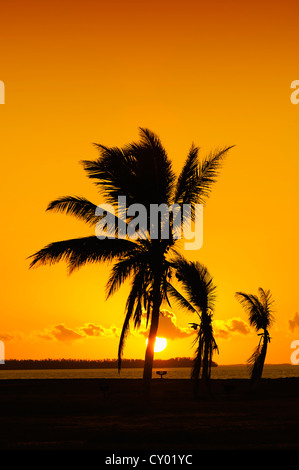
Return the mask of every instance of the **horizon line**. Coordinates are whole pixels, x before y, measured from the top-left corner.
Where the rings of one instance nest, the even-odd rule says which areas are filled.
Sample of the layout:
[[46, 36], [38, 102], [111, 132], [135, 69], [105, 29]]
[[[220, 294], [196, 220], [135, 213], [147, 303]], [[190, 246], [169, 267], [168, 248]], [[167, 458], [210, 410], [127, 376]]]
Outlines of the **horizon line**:
[[[23, 359], [10, 358], [5, 360], [4, 366], [6, 362], [13, 361], [29, 361], [33, 362], [52, 361], [59, 361], [64, 362], [62, 361], [79, 362], [118, 362], [117, 358], [94, 359], [68, 358], [53, 358], [33, 359], [31, 358]], [[180, 357], [174, 357], [166, 359], [159, 358], [155, 358], [154, 361], [173, 361], [188, 360], [193, 361], [193, 357], [184, 356]], [[232, 363], [224, 364], [218, 363], [215, 361], [211, 361], [218, 366], [248, 366], [248, 363]], [[144, 362], [144, 359], [140, 358], [123, 358], [121, 362], [128, 361], [140, 361]], [[267, 365], [295, 365], [290, 362], [274, 363], [265, 363], [265, 367]], [[0, 365], [0, 371], [1, 369], [1, 363]]]

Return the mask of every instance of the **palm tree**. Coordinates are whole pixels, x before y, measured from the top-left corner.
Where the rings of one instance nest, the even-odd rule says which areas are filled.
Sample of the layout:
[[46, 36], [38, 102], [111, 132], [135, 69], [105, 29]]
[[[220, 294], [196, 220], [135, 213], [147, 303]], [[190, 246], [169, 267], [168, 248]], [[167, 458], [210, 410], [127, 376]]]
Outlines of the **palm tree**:
[[251, 386], [258, 382], [261, 378], [263, 370], [268, 344], [270, 341], [270, 337], [268, 329], [270, 328], [274, 321], [273, 312], [273, 299], [270, 290], [265, 290], [260, 287], [258, 289], [259, 296], [245, 293], [243, 292], [236, 292], [235, 296], [240, 302], [249, 316], [249, 320], [250, 324], [257, 332], [262, 330], [262, 333], [258, 334], [260, 337], [259, 343], [252, 355], [248, 360], [251, 380]]
[[192, 262], [188, 261], [182, 257], [178, 257], [173, 263], [176, 272], [176, 276], [183, 288], [183, 295], [171, 284], [168, 285], [168, 289], [171, 295], [178, 301], [179, 305], [198, 315], [200, 323], [191, 323], [192, 328], [198, 331], [196, 340], [194, 342], [197, 346], [191, 377], [194, 381], [194, 394], [197, 395], [200, 375], [203, 383], [209, 391], [210, 378], [211, 374], [212, 358], [214, 351], [219, 351], [213, 334], [212, 319], [215, 303], [216, 294], [215, 296], [216, 287], [214, 284], [213, 279], [205, 265], [198, 262]]
[[[178, 179], [174, 174], [171, 162], [157, 135], [147, 129], [140, 128], [140, 142], [130, 144], [122, 148], [105, 146], [96, 144], [100, 154], [98, 160], [82, 162], [88, 177], [94, 181], [106, 203], [115, 207], [117, 227], [127, 227], [133, 217], [128, 217], [126, 211], [128, 207], [136, 203], [143, 204], [149, 216], [151, 204], [167, 204], [168, 207], [175, 203], [181, 207], [185, 204], [191, 204], [193, 221], [195, 204], [204, 203], [208, 197], [224, 157], [231, 147], [227, 147], [216, 151], [200, 161], [197, 147], [192, 145]], [[125, 340], [132, 319], [136, 328], [140, 325], [142, 315], [146, 315], [149, 331], [143, 375], [145, 382], [149, 385], [152, 374], [154, 347], [159, 321], [161, 303], [167, 299], [167, 281], [171, 275], [171, 268], [167, 259], [169, 250], [174, 250], [175, 240], [170, 220], [170, 233], [168, 239], [162, 238], [161, 234], [163, 221], [160, 216], [158, 238], [152, 239], [149, 228], [142, 237], [132, 240], [116, 229], [112, 235], [107, 229], [107, 238], [99, 240], [96, 235], [51, 243], [31, 256], [33, 258], [30, 267], [47, 264], [52, 264], [63, 260], [67, 262], [69, 274], [87, 263], [115, 261], [107, 285], [107, 298], [111, 295], [127, 280], [132, 281], [125, 309], [125, 318], [120, 338], [118, 356], [120, 369]], [[67, 196], [52, 201], [48, 206], [47, 210], [70, 214], [93, 226], [102, 219], [96, 213], [97, 206], [83, 197]], [[126, 210], [117, 212], [119, 196], [126, 196]]]

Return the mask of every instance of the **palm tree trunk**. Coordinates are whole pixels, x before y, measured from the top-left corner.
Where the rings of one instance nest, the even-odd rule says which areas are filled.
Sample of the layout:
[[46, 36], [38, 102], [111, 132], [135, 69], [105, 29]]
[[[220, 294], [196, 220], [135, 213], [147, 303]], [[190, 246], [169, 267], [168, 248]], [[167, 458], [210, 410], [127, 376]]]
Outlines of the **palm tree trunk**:
[[266, 331], [264, 331], [263, 342], [263, 343], [260, 356], [259, 359], [259, 366], [257, 374], [257, 379], [261, 379], [264, 365], [265, 360], [267, 351], [268, 341], [268, 335]]
[[156, 338], [159, 322], [160, 309], [161, 301], [161, 293], [160, 289], [161, 277], [160, 273], [156, 273], [154, 280], [153, 293], [153, 301], [151, 323], [150, 330], [148, 338], [148, 342], [145, 355], [145, 359], [143, 377], [146, 388], [149, 389], [150, 383], [152, 376], [152, 372], [154, 356], [154, 349]]
[[210, 380], [209, 382], [210, 376], [210, 371], [209, 367], [210, 363], [210, 352], [209, 343], [207, 338], [205, 338], [204, 351], [203, 361], [202, 376], [202, 382], [205, 390], [209, 393], [210, 391]]
[[194, 363], [191, 377], [193, 381], [193, 388], [194, 398], [197, 398], [199, 391], [199, 385], [200, 375], [202, 364], [202, 340], [200, 336], [198, 342], [199, 342], [197, 350], [197, 354], [194, 360]]
[[203, 337], [204, 339], [203, 363], [202, 374], [202, 382], [204, 387], [209, 394], [210, 392], [210, 380], [211, 366], [212, 352], [213, 344], [212, 340], [213, 336], [212, 334], [211, 319], [205, 311], [202, 316]]
[[206, 339], [205, 343], [203, 360], [203, 364], [202, 377], [203, 381], [207, 383], [209, 374], [209, 350], [207, 341]]
[[251, 388], [256, 384], [258, 383], [262, 376], [263, 369], [267, 351], [268, 341], [268, 334], [267, 330], [264, 330], [263, 341], [262, 348], [261, 346], [261, 351], [257, 359], [252, 373], [251, 380], [250, 388]]

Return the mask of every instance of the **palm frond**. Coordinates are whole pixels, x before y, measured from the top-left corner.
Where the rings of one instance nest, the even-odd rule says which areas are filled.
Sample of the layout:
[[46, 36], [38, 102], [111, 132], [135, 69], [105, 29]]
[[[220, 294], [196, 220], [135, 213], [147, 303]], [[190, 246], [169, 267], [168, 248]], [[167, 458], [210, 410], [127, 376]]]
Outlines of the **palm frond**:
[[250, 325], [254, 327], [258, 331], [262, 327], [261, 322], [261, 316], [262, 306], [257, 296], [251, 294], [247, 294], [243, 292], [236, 292], [235, 295], [236, 298], [241, 304], [247, 313], [248, 315]]
[[254, 379], [256, 374], [255, 375], [255, 370], [258, 369], [259, 365], [259, 361], [261, 354], [261, 348], [260, 344], [259, 344], [254, 351], [250, 357], [247, 361], [248, 369], [251, 379]]
[[61, 197], [49, 203], [46, 211], [52, 211], [60, 213], [64, 213], [72, 215], [82, 220], [86, 223], [90, 225], [96, 224], [99, 221], [100, 217], [95, 215], [97, 206], [85, 198], [84, 197], [70, 196], [64, 196], [66, 197]]
[[193, 313], [198, 313], [196, 310], [186, 298], [175, 288], [172, 284], [168, 283], [167, 286], [168, 291], [171, 297], [173, 297], [180, 307], [181, 307]]
[[96, 236], [91, 236], [87, 237], [79, 238], [55, 242], [48, 245], [28, 258], [33, 258], [29, 268], [47, 264], [51, 265], [61, 261], [66, 261], [68, 264], [68, 271], [70, 273], [87, 263], [91, 263], [107, 261], [111, 261], [129, 252], [135, 245], [135, 243], [129, 240], [121, 239], [107, 238], [103, 240], [99, 240]]
[[177, 180], [176, 189], [174, 197], [175, 202], [179, 204], [186, 204], [191, 202], [190, 199], [192, 196], [192, 190], [196, 182], [198, 175], [198, 164], [199, 166], [198, 154], [199, 148], [192, 144], [191, 148], [188, 155], [184, 165], [179, 176]]
[[233, 146], [227, 147], [216, 151], [207, 156], [202, 162], [199, 162], [198, 157], [198, 147], [192, 146], [182, 171], [178, 179], [175, 201], [181, 204], [189, 204], [193, 206], [196, 204], [204, 204], [206, 200], [209, 196], [213, 185], [215, 182], [226, 154]]
[[148, 208], [150, 204], [155, 204], [168, 203], [169, 199], [175, 179], [170, 159], [168, 158], [159, 138], [154, 133], [147, 129], [140, 128], [140, 143], [132, 143], [121, 148], [116, 147], [110, 148], [99, 144], [95, 144], [100, 152], [100, 158], [95, 161], [83, 161], [83, 166], [89, 178], [94, 179], [96, 184], [102, 192], [106, 200], [110, 203], [116, 205], [119, 195], [126, 196], [128, 206], [137, 203], [142, 204]]
[[196, 190], [198, 201], [196, 202], [204, 204], [206, 200], [209, 196], [213, 185], [216, 181], [217, 178], [224, 159], [227, 153], [234, 146], [230, 146], [225, 148], [217, 150], [209, 154], [199, 165], [197, 183]]
[[121, 367], [121, 363], [123, 351], [125, 345], [125, 341], [129, 330], [129, 326], [134, 310], [135, 305], [139, 295], [143, 288], [144, 278], [144, 274], [142, 271], [138, 271], [134, 277], [129, 295], [127, 299], [126, 306], [125, 310], [126, 314], [120, 338], [118, 352], [118, 370], [120, 371]]
[[107, 299], [116, 292], [119, 288], [133, 273], [137, 273], [141, 269], [146, 270], [147, 258], [147, 253], [139, 249], [138, 245], [136, 248], [129, 253], [112, 267], [111, 273], [107, 282], [106, 287], [106, 297]]
[[126, 196], [128, 205], [132, 204], [136, 202], [132, 193], [134, 186], [134, 177], [136, 173], [135, 168], [135, 158], [130, 155], [124, 150], [117, 147], [110, 148], [99, 144], [95, 144], [100, 153], [100, 157], [95, 161], [85, 160], [81, 162], [89, 178], [93, 180], [103, 195], [106, 201], [113, 205], [117, 204], [119, 196]]
[[[52, 211], [72, 215], [88, 224], [88, 225], [93, 226], [101, 220], [102, 216], [96, 215], [96, 213], [98, 206], [97, 206], [85, 198], [76, 196], [66, 196], [57, 199], [51, 202], [47, 207], [47, 211]], [[120, 223], [118, 216], [115, 214], [110, 213], [114, 217], [115, 225], [113, 229], [113, 233], [109, 233], [110, 236], [115, 236], [124, 237], [126, 233], [127, 225], [126, 221], [122, 219]], [[109, 213], [109, 212], [106, 207], [104, 212]]]
[[143, 128], [139, 128], [140, 138], [140, 142], [136, 143], [132, 143], [126, 146], [125, 151], [134, 158], [134, 176], [135, 180], [134, 185], [134, 195], [136, 202], [141, 203], [149, 210], [151, 204], [160, 204], [164, 203], [169, 204], [170, 202], [173, 186], [175, 182], [175, 175], [172, 169], [172, 164], [158, 136], [148, 129]]
[[274, 320], [274, 316], [273, 314], [274, 310], [273, 308], [274, 300], [270, 291], [271, 290], [264, 290], [263, 288], [259, 287], [258, 289], [263, 307], [264, 316], [265, 324], [264, 328], [266, 329], [270, 327], [273, 324]]
[[[164, 202], [169, 203], [175, 180], [175, 175], [172, 168], [172, 163], [168, 156], [166, 151], [161, 142], [160, 138], [154, 133], [148, 129], [140, 127], [141, 150], [143, 151], [147, 149], [152, 157], [154, 181], [151, 182], [156, 185], [155, 191], [160, 193], [158, 197], [160, 203]], [[148, 158], [148, 154], [144, 157]]]
[[203, 313], [214, 309], [216, 297], [216, 287], [214, 284], [213, 279], [206, 266], [198, 262], [191, 262], [180, 256], [179, 256], [174, 259], [172, 264], [176, 271], [176, 276], [183, 287], [185, 295], [188, 301], [194, 306], [196, 310], [199, 310]]
[[[195, 358], [193, 362], [193, 366], [191, 378], [198, 380], [200, 373], [202, 365], [203, 367], [203, 374], [207, 374], [205, 378], [210, 378], [212, 362], [212, 359], [214, 351], [219, 352], [217, 344], [214, 337], [210, 317], [206, 315], [203, 315], [202, 319], [197, 336], [194, 341], [194, 344], [197, 344], [196, 353]], [[205, 359], [206, 356], [207, 362]]]
[[257, 331], [261, 329], [266, 329], [272, 324], [274, 320], [272, 307], [273, 301], [272, 296], [269, 290], [265, 291], [261, 288], [259, 288], [260, 299], [255, 295], [251, 294], [247, 294], [243, 292], [236, 292], [235, 296], [239, 301], [244, 308], [248, 315], [250, 325], [254, 327]]

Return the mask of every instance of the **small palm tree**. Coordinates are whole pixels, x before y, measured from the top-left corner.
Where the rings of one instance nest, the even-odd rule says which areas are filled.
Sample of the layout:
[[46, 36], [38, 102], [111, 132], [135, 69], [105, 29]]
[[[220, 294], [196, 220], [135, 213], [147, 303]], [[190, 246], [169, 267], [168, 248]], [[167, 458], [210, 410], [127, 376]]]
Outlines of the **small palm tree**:
[[258, 382], [261, 378], [262, 374], [267, 351], [267, 347], [270, 340], [269, 329], [274, 322], [273, 311], [273, 299], [270, 290], [265, 290], [261, 288], [258, 288], [259, 296], [245, 293], [243, 292], [236, 292], [236, 297], [249, 315], [249, 323], [258, 333], [261, 329], [263, 333], [259, 333], [260, 338], [259, 343], [252, 355], [248, 360], [251, 382], [251, 386]]
[[219, 351], [213, 334], [212, 319], [215, 303], [216, 294], [215, 296], [216, 287], [214, 284], [213, 279], [205, 265], [198, 262], [191, 262], [181, 257], [177, 257], [173, 264], [176, 274], [176, 276], [183, 288], [183, 295], [169, 283], [168, 289], [170, 293], [178, 302], [182, 307], [187, 309], [191, 312], [195, 312], [199, 316], [200, 323], [191, 323], [192, 328], [198, 331], [196, 340], [194, 342], [197, 346], [191, 377], [194, 381], [194, 392], [197, 396], [200, 377], [208, 391], [210, 388], [210, 382], [212, 359], [214, 351]]
[[[147, 225], [148, 229], [144, 236], [133, 240], [117, 229], [125, 225], [126, 230], [132, 218], [118, 212], [119, 196], [125, 196], [127, 206], [122, 209], [126, 215], [128, 207], [134, 204], [143, 204], [149, 216], [152, 204], [165, 204], [169, 207], [173, 204], [177, 204], [181, 207], [185, 204], [191, 205], [193, 221], [195, 204], [204, 203], [208, 197], [224, 157], [230, 147], [219, 150], [200, 161], [197, 148], [193, 144], [178, 179], [174, 174], [171, 162], [157, 135], [147, 129], [140, 128], [140, 142], [130, 144], [122, 148], [115, 147], [111, 148], [96, 144], [101, 156], [96, 161], [84, 161], [83, 166], [88, 176], [97, 186], [106, 202], [115, 208], [116, 216], [116, 228], [113, 234], [108, 233], [105, 239], [99, 240], [96, 235], [51, 243], [34, 254], [30, 267], [66, 261], [70, 273], [88, 263], [111, 261], [115, 262], [107, 286], [107, 298], [111, 295], [127, 280], [131, 280], [131, 289], [126, 303], [125, 318], [120, 338], [118, 354], [120, 368], [125, 339], [129, 329], [130, 321], [133, 320], [135, 327], [140, 326], [142, 315], [146, 315], [149, 326], [149, 333], [146, 351], [143, 377], [148, 386], [152, 375], [154, 348], [159, 321], [161, 303], [167, 299], [167, 283], [171, 273], [171, 267], [168, 261], [168, 252], [174, 249], [176, 241], [170, 220], [169, 238], [165, 239], [161, 236], [163, 221], [160, 216], [157, 238], [151, 238], [149, 219]], [[67, 196], [52, 201], [48, 206], [47, 210], [70, 214], [82, 220], [91, 226], [95, 226], [101, 218], [96, 215], [96, 205], [83, 197]]]

